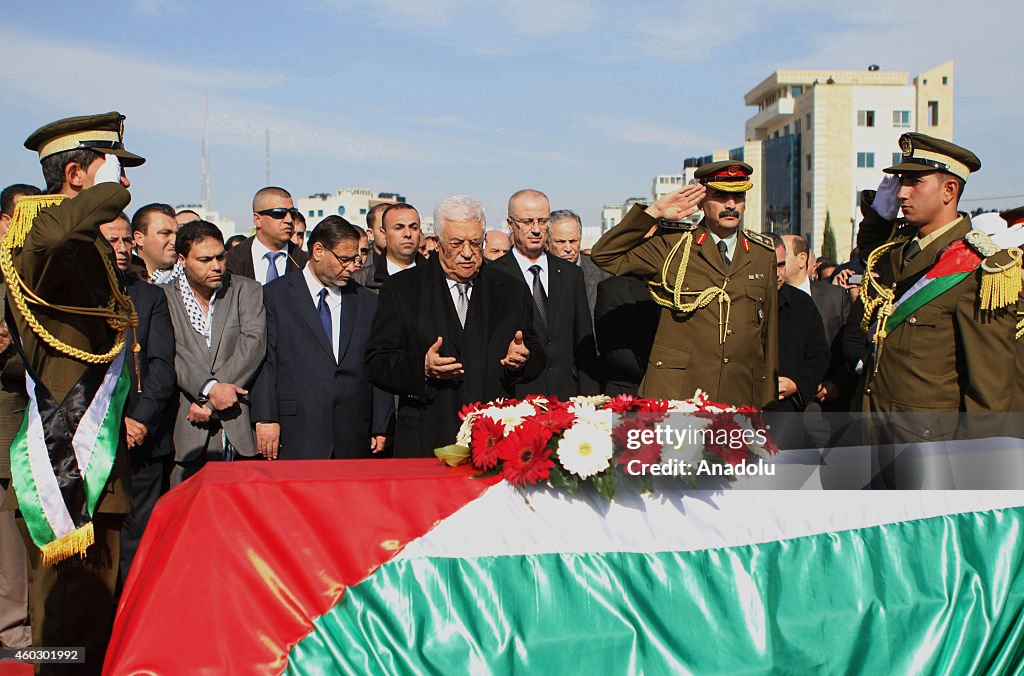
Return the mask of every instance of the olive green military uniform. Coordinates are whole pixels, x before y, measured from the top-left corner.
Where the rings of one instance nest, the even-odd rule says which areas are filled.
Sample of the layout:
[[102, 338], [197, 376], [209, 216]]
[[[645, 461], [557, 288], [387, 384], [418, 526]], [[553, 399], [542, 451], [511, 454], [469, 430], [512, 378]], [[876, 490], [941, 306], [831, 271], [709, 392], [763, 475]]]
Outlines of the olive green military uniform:
[[672, 289], [676, 283], [678, 252], [670, 265], [667, 277], [662, 275], [664, 262], [682, 238], [691, 238], [690, 251], [681, 290], [690, 294], [714, 287], [723, 288], [730, 299], [728, 305], [712, 300], [708, 305], [685, 314], [663, 306], [648, 365], [639, 392], [642, 397], [688, 399], [700, 388], [714, 401], [736, 405], [751, 405], [762, 408], [777, 400], [777, 311], [776, 256], [770, 238], [741, 229], [732, 262], [727, 268], [704, 222], [685, 230], [662, 230], [646, 240], [645, 235], [657, 221], [636, 205], [619, 225], [604, 234], [594, 247], [590, 258], [601, 268], [613, 274], [639, 276], [660, 287], [663, 283]]
[[[92, 517], [96, 543], [88, 547], [83, 557], [73, 556], [54, 565], [43, 565], [40, 549], [34, 543], [22, 518], [17, 522], [28, 549], [30, 572], [29, 602], [34, 646], [85, 646], [85, 673], [99, 673], [113, 623], [115, 590], [118, 576], [121, 521], [130, 508], [130, 462], [122, 430], [110, 475]], [[130, 193], [120, 184], [103, 182], [38, 212], [22, 246], [13, 250], [13, 263], [25, 287], [50, 304], [82, 308], [107, 306], [112, 292], [104, 259], [114, 266], [113, 251], [100, 232], [99, 226], [115, 219], [130, 203]], [[40, 152], [40, 157], [72, 149], [94, 149], [97, 153], [119, 155], [125, 166], [136, 166], [145, 160], [124, 150], [120, 142], [123, 116], [112, 114], [71, 118], [43, 127], [26, 141], [26, 147]], [[61, 402], [90, 366], [44, 343], [18, 310], [13, 316], [27, 363], [40, 383], [46, 386], [56, 402]], [[97, 355], [112, 348], [118, 335], [105, 319], [31, 304], [31, 310], [41, 325], [62, 343]], [[5, 499], [4, 509], [18, 509], [14, 486]], [[60, 666], [46, 665], [42, 672], [60, 672]], [[14, 304], [8, 288], [8, 303]]]
[[[979, 289], [983, 273], [980, 267], [955, 286], [922, 306], [899, 324], [885, 338], [875, 367], [875, 356], [867, 367], [863, 410], [880, 413], [961, 411], [970, 413], [1010, 411], [1014, 392], [1014, 341], [1016, 307], [984, 313], [978, 309]], [[965, 238], [972, 229], [969, 216], [963, 214], [959, 221], [904, 265], [903, 252], [915, 235], [914, 228], [906, 226], [897, 230], [894, 240], [900, 243], [888, 252], [874, 269], [882, 286], [896, 285], [897, 293], [930, 270], [947, 247]], [[914, 416], [908, 432], [919, 437], [918, 441], [951, 438], [956, 430], [956, 416], [937, 417], [936, 421], [945, 420], [948, 425], [931, 430], [928, 416]]]
[[[890, 290], [894, 303], [906, 302], [912, 310], [895, 326], [888, 322], [888, 333], [879, 344], [872, 331], [873, 352], [865, 367], [864, 411], [882, 415], [884, 426], [878, 431], [880, 440], [900, 443], [921, 442], [998, 434], [1004, 418], [981, 415], [1011, 411], [1015, 398], [1016, 345], [1015, 336], [1018, 286], [1006, 302], [992, 306], [982, 287], [998, 277], [985, 270], [1010, 269], [1009, 278], [1020, 276], [1019, 254], [999, 249], [983, 234], [973, 230], [969, 216], [960, 213], [958, 219], [944, 228], [938, 228], [927, 238], [920, 238], [916, 227], [906, 224], [895, 229], [885, 251], [879, 254], [864, 276], [876, 273], [879, 287]], [[937, 171], [966, 180], [968, 175], [980, 168], [980, 161], [969, 151], [944, 140], [910, 132], [901, 136], [902, 161], [884, 171], [893, 174], [933, 173]], [[954, 252], [961, 246], [983, 261], [960, 281], [913, 309], [911, 287], [918, 281], [927, 282], [927, 275], [947, 251]], [[878, 288], [868, 282], [868, 304], [882, 297]], [[907, 256], [908, 247], [925, 243], [918, 253]], [[881, 220], [872, 230], [882, 233], [887, 225]], [[857, 311], [863, 313], [863, 293]], [[877, 311], [871, 322], [877, 327]]]

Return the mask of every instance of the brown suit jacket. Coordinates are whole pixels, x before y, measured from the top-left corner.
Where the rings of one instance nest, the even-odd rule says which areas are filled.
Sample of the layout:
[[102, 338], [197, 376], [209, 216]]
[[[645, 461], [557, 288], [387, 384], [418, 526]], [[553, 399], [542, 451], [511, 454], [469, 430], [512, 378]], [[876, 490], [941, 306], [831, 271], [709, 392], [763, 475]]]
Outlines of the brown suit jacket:
[[[688, 399], [700, 388], [714, 401], [736, 405], [747, 404], [762, 408], [777, 400], [777, 375], [778, 349], [776, 267], [775, 252], [753, 236], [741, 230], [731, 266], [726, 267], [703, 221], [693, 233], [693, 242], [683, 286], [683, 291], [700, 291], [713, 286], [725, 288], [732, 303], [725, 343], [720, 342], [720, 308], [717, 300], [687, 315], [663, 308], [644, 379], [639, 390], [641, 397]], [[629, 274], [661, 284], [663, 263], [673, 247], [685, 236], [683, 232], [664, 230], [645, 240], [644, 235], [656, 222], [640, 206], [635, 206], [621, 223], [604, 234], [592, 250], [591, 259], [600, 267], [614, 275]], [[667, 283], [674, 286], [679, 257], [677, 253]], [[708, 233], [702, 244], [697, 244], [702, 233]]]

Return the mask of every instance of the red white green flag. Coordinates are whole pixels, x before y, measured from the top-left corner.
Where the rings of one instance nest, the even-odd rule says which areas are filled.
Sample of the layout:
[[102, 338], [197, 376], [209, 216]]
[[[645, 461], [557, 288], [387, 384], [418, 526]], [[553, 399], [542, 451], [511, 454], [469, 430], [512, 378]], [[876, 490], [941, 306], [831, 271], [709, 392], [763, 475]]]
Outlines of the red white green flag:
[[426, 460], [264, 463], [211, 466], [166, 496], [155, 512], [124, 592], [106, 665], [108, 673], [737, 673], [741, 672], [994, 673], [1013, 671], [1024, 658], [1024, 494], [998, 491], [844, 492], [692, 491], [670, 486], [651, 495], [622, 493], [612, 504], [591, 492], [530, 491], [527, 499], [509, 485]]

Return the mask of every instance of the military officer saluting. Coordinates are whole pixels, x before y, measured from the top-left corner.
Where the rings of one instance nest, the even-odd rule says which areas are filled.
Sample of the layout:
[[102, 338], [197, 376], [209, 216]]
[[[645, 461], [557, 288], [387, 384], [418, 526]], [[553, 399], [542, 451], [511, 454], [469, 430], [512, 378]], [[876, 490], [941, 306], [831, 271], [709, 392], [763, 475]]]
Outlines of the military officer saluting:
[[122, 168], [139, 166], [146, 160], [124, 149], [122, 115], [111, 113], [62, 119], [38, 129], [24, 144], [39, 155], [49, 194], [21, 198], [0, 248], [0, 269], [7, 284], [8, 323], [27, 370], [29, 401], [24, 422], [10, 450], [12, 483], [3, 508], [19, 510], [17, 522], [28, 547], [30, 570], [30, 611], [34, 646], [80, 646], [85, 648], [84, 673], [99, 673], [113, 621], [121, 521], [130, 508], [130, 463], [125, 442], [122, 409], [129, 385], [129, 359], [137, 316], [114, 265], [114, 252], [100, 232], [100, 226], [115, 219], [130, 202], [129, 182]]
[[[592, 248], [592, 261], [608, 272], [619, 275], [628, 274], [647, 279], [652, 298], [663, 308], [640, 394], [645, 397], [687, 399], [699, 388], [713, 400], [734, 405], [752, 405], [761, 409], [778, 399], [776, 257], [772, 239], [741, 227], [747, 190], [751, 188], [752, 167], [740, 161], [722, 161], [704, 165], [694, 173], [699, 183], [685, 186], [664, 196], [645, 209], [636, 206]], [[700, 208], [705, 215], [699, 224], [684, 224], [681, 220]]]
[[[918, 133], [907, 133], [900, 137], [901, 161], [884, 172], [900, 177], [896, 196], [905, 221], [869, 256], [857, 310], [862, 312], [861, 326], [869, 336], [871, 354], [865, 368], [864, 410], [879, 414], [894, 424], [885, 426], [895, 432], [891, 441], [905, 442], [941, 440], [971, 434], [956, 412], [974, 414], [1009, 411], [1014, 397], [1015, 328], [1018, 297], [1021, 287], [1021, 249], [1002, 249], [985, 234], [972, 228], [970, 217], [956, 210], [968, 177], [982, 166], [973, 152], [947, 141]], [[982, 419], [975, 415], [966, 419], [968, 423]]]

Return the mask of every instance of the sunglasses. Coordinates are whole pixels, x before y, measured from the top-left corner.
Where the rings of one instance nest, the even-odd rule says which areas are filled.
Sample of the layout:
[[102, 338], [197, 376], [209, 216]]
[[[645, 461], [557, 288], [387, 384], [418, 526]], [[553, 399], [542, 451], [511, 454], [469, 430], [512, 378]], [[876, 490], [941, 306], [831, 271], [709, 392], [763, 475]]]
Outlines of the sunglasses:
[[266, 209], [255, 212], [260, 215], [268, 216], [274, 219], [279, 220], [284, 219], [286, 215], [291, 214], [293, 218], [297, 217], [301, 214], [297, 208], [274, 208], [270, 209]]

